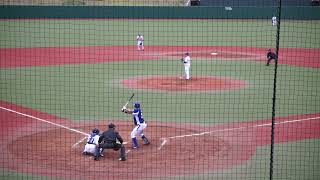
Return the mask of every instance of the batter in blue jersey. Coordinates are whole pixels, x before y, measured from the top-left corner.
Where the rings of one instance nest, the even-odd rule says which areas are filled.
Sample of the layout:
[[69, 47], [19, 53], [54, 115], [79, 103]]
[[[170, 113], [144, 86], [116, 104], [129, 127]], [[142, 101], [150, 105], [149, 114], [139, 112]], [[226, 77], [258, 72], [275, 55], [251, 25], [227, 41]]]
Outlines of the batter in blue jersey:
[[135, 109], [130, 109], [125, 106], [122, 108], [122, 112], [133, 115], [133, 122], [135, 126], [131, 133], [132, 145], [133, 149], [135, 149], [139, 147], [137, 138], [136, 137], [138, 134], [141, 137], [145, 145], [151, 144], [147, 138], [144, 134], [143, 131], [147, 126], [147, 124], [145, 120], [144, 119], [141, 108], [140, 107], [140, 103], [136, 102], [133, 104], [134, 108]]

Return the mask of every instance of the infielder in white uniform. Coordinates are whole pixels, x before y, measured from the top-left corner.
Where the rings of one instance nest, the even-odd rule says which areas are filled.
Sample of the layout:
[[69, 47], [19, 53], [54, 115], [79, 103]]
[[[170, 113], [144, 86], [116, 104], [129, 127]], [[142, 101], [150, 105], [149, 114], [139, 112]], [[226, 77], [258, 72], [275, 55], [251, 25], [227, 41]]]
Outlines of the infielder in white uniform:
[[144, 39], [143, 35], [139, 33], [136, 38], [137, 44], [137, 50], [140, 51], [140, 50], [144, 51]]
[[277, 24], [277, 20], [276, 16], [273, 16], [272, 19], [272, 26], [276, 26]]
[[91, 134], [89, 136], [88, 134], [87, 142], [84, 148], [83, 153], [84, 155], [91, 154], [93, 155], [96, 149], [96, 147], [99, 143], [98, 141], [100, 136], [99, 134], [99, 130], [95, 128], [96, 129], [93, 129]]
[[184, 78], [187, 80], [191, 79], [190, 78], [190, 73], [191, 59], [188, 52], [187, 51], [184, 55], [184, 57], [180, 60], [183, 62], [184, 66], [185, 74]]

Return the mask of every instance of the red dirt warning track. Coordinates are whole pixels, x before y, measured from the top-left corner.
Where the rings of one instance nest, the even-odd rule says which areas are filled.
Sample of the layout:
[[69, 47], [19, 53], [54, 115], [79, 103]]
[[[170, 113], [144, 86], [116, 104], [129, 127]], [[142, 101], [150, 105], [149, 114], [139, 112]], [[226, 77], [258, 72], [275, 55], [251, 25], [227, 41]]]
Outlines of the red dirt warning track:
[[[98, 162], [93, 161], [92, 156], [85, 156], [81, 154], [84, 144], [83, 139], [84, 135], [73, 131], [37, 120], [41, 119], [84, 132], [90, 132], [92, 128], [97, 127], [104, 130], [108, 121], [76, 123], [20, 106], [1, 101], [0, 115], [3, 119], [12, 120], [19, 120], [25, 123], [7, 123], [7, 121], [1, 121], [1, 131], [7, 130], [8, 134], [2, 134], [5, 141], [1, 141], [0, 167], [16, 171], [63, 178], [110, 179], [135, 179], [183, 175], [189, 175], [197, 173], [211, 172], [232, 167], [247, 162], [256, 152], [257, 147], [270, 144], [270, 120], [264, 120], [241, 123], [234, 123], [205, 127], [193, 124], [183, 124], [150, 122], [146, 134], [150, 137], [152, 144], [148, 146], [143, 146], [138, 150], [130, 149], [130, 143], [125, 146], [132, 151], [128, 152], [128, 162], [118, 162], [118, 152], [110, 150], [106, 152], [104, 157]], [[275, 133], [276, 143], [316, 138], [320, 138], [320, 114], [309, 114], [278, 118]], [[130, 141], [129, 135], [132, 127], [129, 122], [114, 120], [125, 141]], [[159, 140], [165, 136], [168, 140], [162, 147]], [[10, 108], [11, 112], [2, 108]], [[23, 145], [19, 149], [16, 145]], [[28, 112], [28, 116], [23, 115]]]

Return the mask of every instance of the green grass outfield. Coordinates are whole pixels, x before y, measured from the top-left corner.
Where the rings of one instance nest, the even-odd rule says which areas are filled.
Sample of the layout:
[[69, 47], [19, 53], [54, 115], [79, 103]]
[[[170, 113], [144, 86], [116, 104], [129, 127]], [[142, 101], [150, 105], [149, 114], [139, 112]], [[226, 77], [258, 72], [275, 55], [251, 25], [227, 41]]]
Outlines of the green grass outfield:
[[[192, 46], [244, 46], [267, 47], [275, 47], [276, 31], [276, 27], [272, 27], [270, 20], [201, 20], [197, 19], [189, 20], [120, 20], [50, 20], [46, 21], [42, 20], [24, 20], [0, 21], [0, 35], [1, 39], [0, 43], [0, 47], [11, 47], [15, 48], [20, 47], [46, 47], [69, 46], [95, 46], [100, 45], [104, 46], [115, 45], [131, 45], [135, 44], [135, 38], [138, 32], [142, 33], [146, 38], [145, 45]], [[320, 48], [320, 37], [316, 35], [320, 27], [320, 21], [291, 21], [285, 20], [281, 22], [281, 38], [280, 43], [281, 47]]]
[[[120, 112], [121, 107], [127, 100], [133, 91], [136, 95], [134, 100], [143, 102], [144, 115], [148, 121], [209, 124], [240, 122], [271, 118], [274, 67], [265, 67], [264, 62], [240, 60], [211, 60], [198, 58], [192, 62], [192, 75], [228, 76], [247, 81], [248, 85], [245, 89], [211, 92], [193, 93], [185, 92], [167, 93], [159, 91], [129, 89], [121, 86], [119, 82], [132, 76], [149, 75], [177, 75], [182, 73], [182, 67], [176, 60], [167, 58], [159, 61], [133, 61], [90, 64], [75, 64], [41, 67], [0, 68], [0, 99], [18, 104], [82, 123], [86, 120], [101, 120], [116, 119], [129, 120], [130, 118]], [[180, 46], [234, 46], [275, 47], [276, 27], [272, 27], [270, 20], [153, 20], [27, 20], [16, 20], [8, 21], [0, 20], [0, 48], [40, 47], [95, 46], [125, 45], [135, 45], [135, 37], [139, 31], [146, 37], [145, 45]], [[279, 65], [278, 74], [276, 116], [284, 116], [296, 114], [320, 113], [320, 100], [319, 92], [320, 86], [320, 71], [316, 68], [308, 68], [285, 65]], [[317, 158], [319, 147], [319, 139], [280, 144], [276, 146], [275, 179], [281, 179], [289, 174], [296, 174], [292, 179], [317, 179], [320, 175], [312, 169], [320, 166], [320, 161], [312, 158]], [[320, 29], [320, 21], [282, 21], [280, 44], [281, 48], [289, 47], [302, 48], [320, 48], [320, 37], [315, 35]], [[269, 147], [261, 147], [255, 156], [245, 164], [222, 172], [184, 177], [190, 179], [196, 178], [211, 179], [215, 177], [223, 179], [264, 179], [268, 178], [269, 156]], [[40, 178], [32, 175], [17, 174], [1, 170], [0, 176], [10, 180], [17, 179], [21, 177], [36, 179]], [[305, 158], [297, 159], [298, 155], [309, 154]], [[283, 163], [281, 158], [286, 158], [287, 164]], [[303, 169], [300, 175], [296, 169]], [[171, 178], [178, 179], [182, 177]]]

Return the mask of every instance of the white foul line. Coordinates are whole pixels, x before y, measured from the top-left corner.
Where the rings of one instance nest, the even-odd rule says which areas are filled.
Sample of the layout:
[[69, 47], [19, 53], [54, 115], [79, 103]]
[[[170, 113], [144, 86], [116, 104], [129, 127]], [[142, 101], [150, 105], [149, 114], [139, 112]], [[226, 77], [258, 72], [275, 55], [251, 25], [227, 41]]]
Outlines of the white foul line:
[[[42, 119], [37, 117], [26, 114], [16, 111], [6, 108], [0, 106], [0, 110], [1, 109], [11, 112], [27, 117], [37, 120], [50, 124], [56, 126], [72, 131], [78, 133], [85, 135], [87, 136], [81, 139], [71, 147], [74, 147], [81, 143], [86, 139], [89, 134], [75, 129], [71, 128], [58, 124]], [[123, 142], [123, 144], [127, 144], [127, 142]]]
[[88, 136], [90, 134], [85, 133], [75, 129], [71, 128], [58, 124], [42, 119], [29, 115], [19, 112], [6, 108], [0, 106], [0, 110], [1, 109], [11, 112], [27, 117], [40, 121], [56, 126], [72, 131], [78, 133]]
[[[166, 144], [169, 139], [183, 138], [186, 137], [199, 136], [207, 134], [210, 134], [218, 132], [229, 131], [239, 130], [242, 129], [253, 128], [266, 126], [270, 126], [273, 124], [271, 123], [266, 123], [264, 124], [260, 124], [252, 126], [247, 126], [235, 128], [219, 129], [221, 130], [210, 131], [198, 133], [190, 134], [175, 136], [160, 138], [161, 142], [160, 147], [159, 145], [158, 150], [162, 150], [160, 149]], [[297, 122], [305, 121], [310, 120], [320, 119], [320, 117], [312, 117], [314, 118], [309, 118], [301, 119], [291, 120], [275, 123], [275, 125], [280, 124], [292, 123]]]

